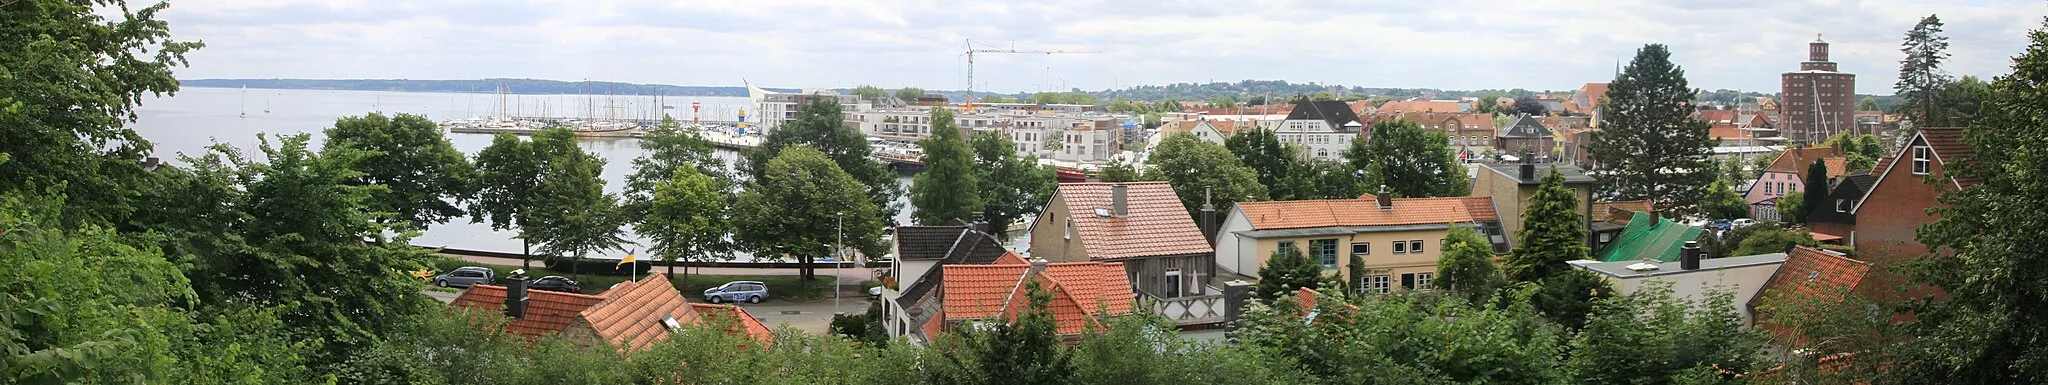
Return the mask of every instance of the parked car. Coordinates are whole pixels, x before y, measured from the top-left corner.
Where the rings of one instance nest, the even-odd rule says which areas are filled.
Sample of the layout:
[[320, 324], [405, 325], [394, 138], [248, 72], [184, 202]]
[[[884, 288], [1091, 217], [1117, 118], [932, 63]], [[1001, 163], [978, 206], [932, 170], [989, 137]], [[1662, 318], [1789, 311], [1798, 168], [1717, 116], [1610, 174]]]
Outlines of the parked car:
[[529, 286], [530, 289], [574, 293], [580, 293], [580, 286], [579, 282], [560, 276], [545, 276], [538, 279], [532, 280]]
[[1736, 219], [1731, 222], [1732, 228], [1740, 228], [1749, 226], [1757, 224], [1755, 220], [1747, 218], [1742, 218], [1740, 219]]
[[490, 269], [482, 267], [470, 266], [455, 269], [436, 276], [432, 280], [433, 285], [441, 287], [469, 287], [477, 283], [488, 284], [494, 283], [494, 272]]
[[868, 289], [868, 294], [870, 298], [875, 299], [880, 299], [884, 290], [881, 286], [876, 286]]
[[1716, 220], [1710, 223], [1708, 227], [1709, 230], [1719, 230], [1724, 231], [1732, 229], [1732, 221], [1724, 219], [1722, 220]]
[[706, 301], [712, 303], [740, 302], [759, 303], [768, 298], [769, 294], [764, 283], [757, 281], [732, 281], [720, 286], [705, 290], [703, 294]]

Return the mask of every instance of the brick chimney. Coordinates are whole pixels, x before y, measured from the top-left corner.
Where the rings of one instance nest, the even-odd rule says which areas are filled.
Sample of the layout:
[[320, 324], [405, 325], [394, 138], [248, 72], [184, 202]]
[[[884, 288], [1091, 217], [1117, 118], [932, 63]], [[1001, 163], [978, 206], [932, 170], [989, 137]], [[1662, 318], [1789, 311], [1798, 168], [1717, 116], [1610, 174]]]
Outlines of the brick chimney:
[[1127, 185], [1119, 183], [1112, 186], [1112, 207], [1113, 215], [1120, 218], [1129, 216], [1128, 208]]
[[505, 311], [506, 315], [516, 320], [522, 318], [527, 307], [528, 299], [528, 282], [523, 274], [516, 273], [507, 277], [506, 289]]
[[1385, 185], [1381, 185], [1379, 190], [1375, 195], [1377, 206], [1382, 210], [1391, 210], [1393, 207], [1392, 196]]

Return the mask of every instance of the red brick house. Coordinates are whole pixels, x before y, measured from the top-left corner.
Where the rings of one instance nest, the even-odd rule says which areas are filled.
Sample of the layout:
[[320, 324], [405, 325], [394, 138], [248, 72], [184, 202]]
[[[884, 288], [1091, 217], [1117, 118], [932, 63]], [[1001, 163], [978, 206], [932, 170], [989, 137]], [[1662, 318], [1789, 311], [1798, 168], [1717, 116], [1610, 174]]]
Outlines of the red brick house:
[[1854, 219], [1854, 225], [1846, 228], [1846, 234], [1835, 234], [1846, 237], [1860, 259], [1885, 265], [1899, 260], [1928, 254], [1928, 248], [1915, 240], [1915, 229], [1939, 218], [1927, 210], [1939, 205], [1937, 198], [1941, 193], [1968, 188], [1972, 181], [1947, 178], [1929, 179], [1943, 174], [1948, 163], [1974, 156], [1974, 149], [1962, 141], [1962, 130], [1958, 128], [1922, 128], [1886, 162], [1877, 164], [1873, 173], [1878, 176], [1863, 198], [1849, 213]]

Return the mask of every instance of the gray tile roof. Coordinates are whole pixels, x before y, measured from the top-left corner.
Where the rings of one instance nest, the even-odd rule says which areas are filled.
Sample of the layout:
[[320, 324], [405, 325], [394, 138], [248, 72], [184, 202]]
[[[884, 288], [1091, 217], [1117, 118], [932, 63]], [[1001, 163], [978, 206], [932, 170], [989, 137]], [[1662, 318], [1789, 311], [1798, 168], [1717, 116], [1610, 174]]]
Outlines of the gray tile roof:
[[1519, 184], [1528, 185], [1542, 184], [1542, 179], [1548, 175], [1550, 168], [1554, 165], [1559, 173], [1563, 176], [1566, 184], [1591, 184], [1597, 180], [1587, 175], [1583, 169], [1573, 165], [1554, 163], [1536, 164], [1532, 179], [1519, 179], [1519, 163], [1483, 163], [1482, 166], [1511, 180], [1516, 180]]
[[1542, 125], [1539, 118], [1527, 115], [1521, 115], [1507, 127], [1503, 128], [1497, 136], [1500, 138], [1549, 138], [1554, 136], [1550, 129]]

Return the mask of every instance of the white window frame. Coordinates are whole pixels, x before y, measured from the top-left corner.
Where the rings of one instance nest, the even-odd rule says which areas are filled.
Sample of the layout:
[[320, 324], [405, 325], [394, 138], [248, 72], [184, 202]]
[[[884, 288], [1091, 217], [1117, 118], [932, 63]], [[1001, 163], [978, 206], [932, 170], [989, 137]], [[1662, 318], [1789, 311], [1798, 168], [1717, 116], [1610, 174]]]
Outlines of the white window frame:
[[1931, 149], [1927, 146], [1913, 146], [1911, 149], [1911, 173], [1914, 175], [1926, 175], [1930, 173], [1931, 169], [1931, 162], [1932, 154]]
[[1393, 242], [1393, 247], [1392, 254], [1404, 254], [1408, 253], [1405, 243], [1406, 242], [1400, 241]]
[[[1353, 242], [1351, 255], [1356, 256], [1369, 256], [1371, 248], [1370, 242]], [[1361, 246], [1365, 247], [1363, 252], [1359, 252], [1359, 247]]]
[[1167, 298], [1177, 298], [1183, 296], [1183, 290], [1184, 282], [1181, 269], [1175, 268], [1165, 269], [1165, 272], [1162, 281], [1163, 292]]
[[1391, 292], [1392, 275], [1388, 274], [1380, 274], [1378, 275], [1372, 275], [1366, 278], [1366, 284], [1364, 285], [1366, 292], [1376, 294], [1386, 294]]
[[1422, 240], [1410, 240], [1409, 243], [1409, 253], [1424, 253], [1424, 244]]
[[1433, 279], [1433, 272], [1421, 272], [1416, 274], [1416, 290], [1427, 290], [1430, 288], [1430, 284]]

